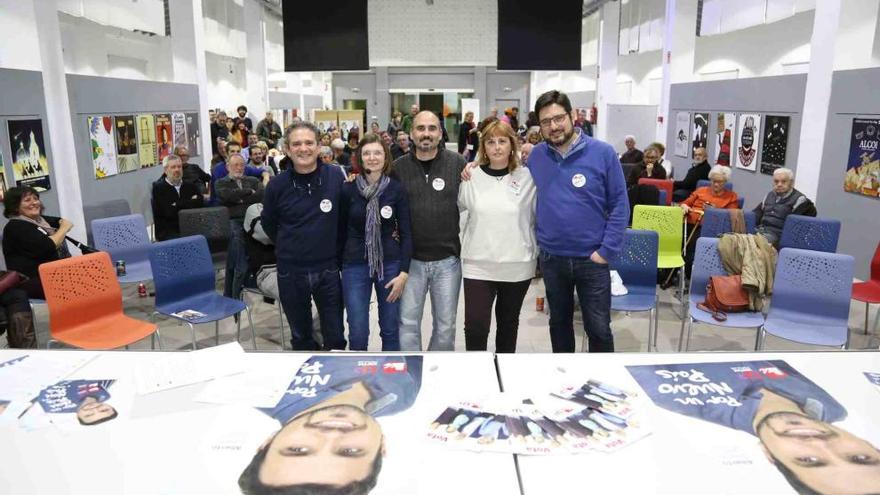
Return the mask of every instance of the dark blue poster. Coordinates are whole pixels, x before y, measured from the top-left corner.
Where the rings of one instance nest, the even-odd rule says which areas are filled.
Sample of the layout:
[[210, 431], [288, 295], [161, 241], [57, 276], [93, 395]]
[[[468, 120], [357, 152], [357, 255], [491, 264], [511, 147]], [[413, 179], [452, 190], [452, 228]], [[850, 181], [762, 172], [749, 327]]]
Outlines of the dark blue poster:
[[880, 119], [874, 119], [854, 118], [852, 127], [849, 154], [847, 160], [844, 187], [844, 191], [877, 198], [880, 193], [880, 154], [877, 149], [880, 145]]

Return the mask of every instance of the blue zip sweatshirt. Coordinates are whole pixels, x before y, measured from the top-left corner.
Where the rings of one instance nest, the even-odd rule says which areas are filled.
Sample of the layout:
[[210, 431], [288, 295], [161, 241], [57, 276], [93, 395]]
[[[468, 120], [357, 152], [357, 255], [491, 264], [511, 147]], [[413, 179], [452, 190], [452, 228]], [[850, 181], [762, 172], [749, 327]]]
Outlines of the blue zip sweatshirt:
[[261, 222], [263, 229], [276, 246], [276, 254], [279, 265], [310, 270], [338, 269], [338, 258], [341, 253], [340, 234], [341, 222], [339, 213], [342, 187], [345, 178], [338, 168], [328, 166], [319, 162], [316, 170], [309, 174], [296, 174], [292, 167], [270, 181], [264, 194]]
[[623, 237], [629, 218], [629, 208], [624, 175], [616, 153], [610, 145], [583, 134], [576, 128], [577, 137], [565, 156], [545, 142], [537, 144], [529, 157], [528, 166], [537, 187], [537, 205], [536, 209], [537, 239], [539, 247], [551, 255], [571, 257], [588, 257], [595, 251], [609, 262], [615, 259], [622, 247]]

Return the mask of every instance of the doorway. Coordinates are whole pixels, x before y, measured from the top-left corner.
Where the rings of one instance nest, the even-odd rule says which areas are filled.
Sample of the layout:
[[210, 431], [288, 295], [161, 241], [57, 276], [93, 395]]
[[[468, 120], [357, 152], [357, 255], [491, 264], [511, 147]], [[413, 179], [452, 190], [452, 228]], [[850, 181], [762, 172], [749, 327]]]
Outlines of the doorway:
[[406, 116], [409, 112], [411, 105], [418, 104], [420, 109], [433, 111], [443, 119], [443, 124], [447, 132], [448, 144], [453, 144], [457, 143], [459, 127], [463, 117], [461, 110], [461, 98], [473, 98], [473, 92], [468, 89], [466, 93], [459, 90], [450, 90], [434, 89], [436, 90], [424, 91], [415, 90], [404, 92], [391, 92], [391, 116], [397, 111]]
[[343, 99], [343, 110], [363, 110], [366, 116], [367, 104], [367, 99]]

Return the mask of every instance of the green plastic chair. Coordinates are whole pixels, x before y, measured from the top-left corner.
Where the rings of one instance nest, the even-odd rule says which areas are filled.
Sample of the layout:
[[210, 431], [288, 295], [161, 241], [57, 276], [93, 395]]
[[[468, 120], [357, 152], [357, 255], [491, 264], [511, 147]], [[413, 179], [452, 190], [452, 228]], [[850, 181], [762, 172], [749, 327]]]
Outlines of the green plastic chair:
[[659, 236], [658, 262], [657, 266], [661, 269], [680, 268], [685, 264], [682, 254], [683, 236], [683, 210], [676, 206], [665, 206], [635, 205], [632, 228], [639, 230], [648, 230], [657, 232]]

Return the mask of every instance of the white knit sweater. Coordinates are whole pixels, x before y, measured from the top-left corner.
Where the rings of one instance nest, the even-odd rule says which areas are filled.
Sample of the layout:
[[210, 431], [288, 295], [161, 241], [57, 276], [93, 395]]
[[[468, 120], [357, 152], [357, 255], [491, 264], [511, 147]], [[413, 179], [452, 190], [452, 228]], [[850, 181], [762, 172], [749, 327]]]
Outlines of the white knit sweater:
[[500, 177], [490, 176], [480, 168], [473, 169], [471, 180], [461, 182], [458, 200], [459, 210], [467, 213], [462, 236], [462, 273], [464, 278], [506, 282], [513, 282], [531, 279], [534, 275], [538, 251], [535, 232], [536, 188], [528, 168], [519, 167], [513, 173]]

